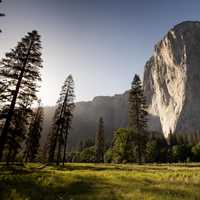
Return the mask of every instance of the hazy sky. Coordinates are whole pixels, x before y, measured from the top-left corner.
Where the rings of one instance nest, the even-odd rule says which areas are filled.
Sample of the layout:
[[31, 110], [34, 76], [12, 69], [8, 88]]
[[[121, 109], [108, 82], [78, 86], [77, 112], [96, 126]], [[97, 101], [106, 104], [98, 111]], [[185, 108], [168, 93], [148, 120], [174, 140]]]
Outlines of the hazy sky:
[[0, 37], [0, 56], [2, 57], [6, 51], [15, 46], [17, 42], [29, 31], [34, 29], [38, 30], [42, 37], [44, 68], [42, 72], [42, 79], [40, 95], [43, 101], [44, 105], [55, 105], [61, 86], [67, 75], [71, 73], [75, 80], [75, 85], [76, 101], [91, 100], [93, 97], [101, 95], [112, 95], [116, 93], [122, 93], [130, 87], [130, 84], [135, 73], [142, 75], [145, 63], [152, 54], [155, 43], [161, 39], [167, 31], [176, 24], [186, 20], [200, 20], [200, 0], [115, 0], [5, 0], [1, 5], [1, 11], [5, 13], [6, 17], [0, 19], [0, 27], [4, 30]]

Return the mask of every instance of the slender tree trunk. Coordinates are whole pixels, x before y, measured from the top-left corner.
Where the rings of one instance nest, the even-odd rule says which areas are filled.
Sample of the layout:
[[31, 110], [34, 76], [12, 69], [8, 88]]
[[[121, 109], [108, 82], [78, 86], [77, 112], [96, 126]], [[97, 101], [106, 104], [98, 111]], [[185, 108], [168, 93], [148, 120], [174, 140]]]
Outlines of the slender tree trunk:
[[64, 126], [63, 122], [62, 121], [61, 128], [59, 136], [58, 152], [57, 155], [57, 165], [59, 165], [61, 157], [61, 152], [62, 138]]
[[63, 161], [63, 167], [66, 159], [66, 154], [67, 140], [68, 135], [68, 131], [67, 129], [64, 141], [64, 148]]
[[24, 160], [26, 164], [28, 161], [28, 157], [29, 153], [30, 152], [26, 151], [24, 156]]
[[48, 161], [49, 163], [54, 161], [55, 150], [56, 148], [58, 135], [57, 134], [57, 130], [56, 133], [55, 138], [53, 138], [53, 141], [50, 141], [53, 143], [51, 147], [50, 145], [50, 149]]
[[16, 156], [18, 152], [19, 151], [15, 151], [12, 153], [11, 160], [12, 162], [16, 161]]
[[6, 120], [6, 121], [3, 128], [0, 138], [0, 162], [2, 159], [4, 147], [6, 143], [8, 130], [9, 130], [10, 125], [14, 111], [15, 106], [17, 98], [21, 84], [22, 80], [25, 70], [28, 60], [30, 53], [31, 48], [33, 44], [33, 40], [32, 40], [29, 47], [26, 58], [23, 64], [22, 70], [21, 70], [18, 81], [16, 87], [11, 103]]
[[10, 145], [9, 147], [8, 154], [6, 160], [6, 165], [8, 166], [10, 162], [11, 156], [12, 151]]
[[[60, 128], [60, 124], [59, 124], [56, 132], [56, 136], [53, 146], [52, 155], [50, 157], [50, 162], [51, 160], [51, 159], [55, 158], [54, 157], [56, 146], [57, 141], [58, 137], [59, 130]], [[61, 112], [60, 110], [59, 122], [63, 116], [63, 114], [65, 106], [68, 96], [68, 94], [69, 90], [67, 90], [64, 101], [62, 105]], [[60, 155], [57, 155], [57, 165], [59, 165]], [[58, 149], [62, 150], [61, 149], [61, 143], [59, 140]], [[63, 125], [62, 123], [61, 128], [60, 134], [62, 134], [63, 129]], [[60, 141], [60, 136], [59, 139]], [[60, 152], [59, 150], [58, 153]]]
[[61, 146], [62, 140], [61, 142], [62, 139], [61, 138], [62, 136], [60, 132], [59, 139], [58, 149], [57, 156], [57, 165], [59, 165], [61, 156]]
[[140, 165], [142, 161], [141, 156], [141, 145], [139, 140], [138, 151], [138, 157], [139, 161], [138, 159], [139, 163]]

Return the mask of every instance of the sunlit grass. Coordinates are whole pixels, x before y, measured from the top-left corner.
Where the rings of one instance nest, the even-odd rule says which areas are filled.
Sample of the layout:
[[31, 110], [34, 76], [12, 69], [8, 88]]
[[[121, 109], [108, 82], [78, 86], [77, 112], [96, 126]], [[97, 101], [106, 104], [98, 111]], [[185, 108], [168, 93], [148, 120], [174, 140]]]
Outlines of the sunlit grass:
[[67, 164], [63, 167], [49, 166], [38, 170], [41, 166], [41, 164], [29, 164], [19, 170], [7, 169], [1, 166], [0, 177], [0, 199], [3, 200], [53, 200], [59, 199], [72, 200], [108, 200], [112, 199], [137, 200], [194, 200], [200, 199], [200, 167], [198, 164], [190, 165], [134, 165], [94, 164]]

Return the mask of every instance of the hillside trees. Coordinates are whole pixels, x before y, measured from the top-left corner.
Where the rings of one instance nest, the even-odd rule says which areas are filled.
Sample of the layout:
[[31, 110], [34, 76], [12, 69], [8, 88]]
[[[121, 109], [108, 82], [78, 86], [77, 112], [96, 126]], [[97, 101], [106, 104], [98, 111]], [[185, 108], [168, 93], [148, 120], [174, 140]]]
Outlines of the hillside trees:
[[100, 117], [99, 120], [98, 129], [96, 135], [95, 146], [96, 162], [103, 162], [104, 160], [104, 142], [105, 144], [104, 137], [104, 122], [102, 117]]
[[[63, 149], [62, 159], [63, 166], [66, 158], [67, 137], [71, 128], [73, 116], [73, 111], [75, 107], [74, 100], [75, 97], [74, 92], [74, 82], [73, 78], [70, 74], [66, 79], [63, 86], [62, 85], [60, 96], [57, 102], [57, 108], [54, 115], [53, 124], [53, 128], [50, 139], [49, 156], [49, 162], [53, 162], [55, 153], [57, 153], [57, 165], [60, 165], [59, 164], [61, 160], [61, 152]], [[56, 151], [57, 148], [57, 152]]]
[[3, 90], [3, 97], [5, 97], [1, 99], [1, 105], [5, 115], [5, 120], [0, 138], [0, 161], [2, 158], [4, 148], [8, 138], [8, 132], [12, 122], [15, 109], [19, 108], [23, 110], [23, 113], [29, 112], [31, 108], [32, 103], [37, 99], [36, 94], [38, 86], [37, 82], [41, 80], [40, 69], [42, 68], [41, 49], [41, 45], [40, 36], [37, 31], [32, 31], [25, 36], [17, 45], [17, 46], [8, 53], [6, 53], [5, 58], [3, 58], [0, 64], [0, 74], [1, 80], [3, 80], [7, 83], [7, 87]]
[[41, 105], [41, 101], [38, 102], [38, 107], [36, 111], [36, 112], [33, 113], [31, 123], [29, 129], [28, 135], [26, 141], [24, 156], [24, 159], [27, 163], [28, 161], [30, 162], [34, 161], [38, 152], [39, 146], [40, 136], [41, 138], [42, 126], [44, 117], [43, 108]]

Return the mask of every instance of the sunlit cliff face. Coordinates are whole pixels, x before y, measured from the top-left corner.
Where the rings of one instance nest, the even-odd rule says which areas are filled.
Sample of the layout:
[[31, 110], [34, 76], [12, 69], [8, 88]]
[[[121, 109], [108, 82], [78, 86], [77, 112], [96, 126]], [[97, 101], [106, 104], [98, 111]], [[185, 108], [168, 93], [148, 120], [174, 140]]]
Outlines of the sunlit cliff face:
[[162, 130], [166, 137], [171, 132], [181, 132], [194, 131], [200, 128], [199, 122], [196, 120], [199, 118], [200, 102], [200, 93], [194, 89], [200, 84], [200, 61], [199, 57], [200, 53], [200, 23], [196, 22], [184, 22], [175, 27], [156, 45], [154, 54], [146, 64], [144, 76], [144, 89], [148, 100], [149, 112], [152, 116], [156, 116], [160, 120], [155, 121], [149, 120], [152, 129], [157, 129], [158, 127], [157, 123], [160, 123]]

